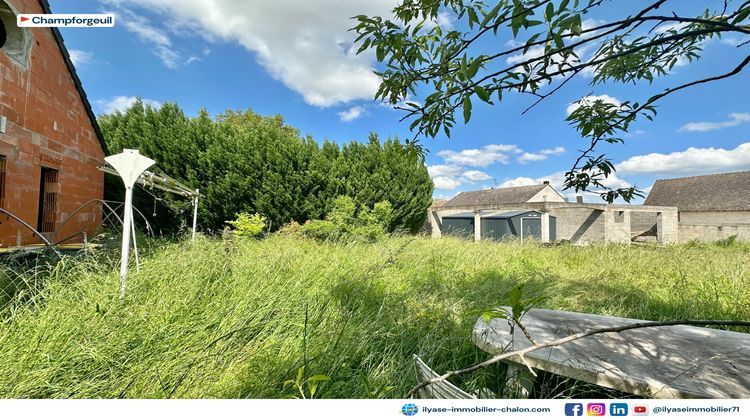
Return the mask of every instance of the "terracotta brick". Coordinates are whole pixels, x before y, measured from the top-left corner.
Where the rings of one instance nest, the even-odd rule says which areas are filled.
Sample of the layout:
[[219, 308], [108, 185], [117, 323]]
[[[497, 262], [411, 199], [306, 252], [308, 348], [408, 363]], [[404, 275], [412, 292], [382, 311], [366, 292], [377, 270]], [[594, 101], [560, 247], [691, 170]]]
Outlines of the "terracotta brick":
[[[58, 169], [58, 182], [59, 190], [55, 223], [57, 227], [80, 206], [92, 200], [103, 198], [104, 175], [95, 168], [103, 163], [104, 154], [82, 100], [50, 29], [33, 27], [30, 32], [33, 39], [28, 67], [21, 66], [0, 51], [0, 114], [9, 118], [6, 133], [0, 135], [0, 154], [7, 157], [5, 207], [33, 226], [37, 224], [40, 179], [43, 166]], [[57, 235], [58, 240], [83, 230], [92, 235], [101, 223], [100, 206], [90, 205], [69, 219]], [[0, 247], [16, 245], [19, 236], [22, 243], [40, 243], [31, 232], [6, 217], [0, 217]], [[37, 0], [7, 0], [21, 13], [43, 13], [42, 7]]]

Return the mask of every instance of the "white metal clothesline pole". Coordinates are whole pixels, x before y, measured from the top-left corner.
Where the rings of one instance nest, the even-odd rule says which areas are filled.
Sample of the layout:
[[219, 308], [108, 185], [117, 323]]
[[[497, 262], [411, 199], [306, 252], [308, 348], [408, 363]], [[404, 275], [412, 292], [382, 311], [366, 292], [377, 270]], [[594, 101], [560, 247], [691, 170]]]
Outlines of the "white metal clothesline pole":
[[[139, 258], [137, 244], [137, 238], [136, 234], [135, 223], [131, 223], [131, 230], [133, 245], [134, 254], [136, 265], [136, 269], [138, 273], [139, 271]], [[132, 211], [132, 206], [131, 208], [131, 213]]]
[[197, 221], [198, 209], [199, 193], [199, 189], [195, 189], [196, 194], [193, 199], [193, 207], [194, 205], [193, 213], [192, 234], [192, 240], [195, 241], [196, 233]]
[[121, 263], [120, 274], [121, 278], [120, 299], [123, 300], [125, 295], [131, 232], [135, 231], [132, 225], [133, 213], [132, 209], [133, 189], [135, 183], [144, 171], [157, 162], [147, 157], [140, 155], [139, 151], [134, 149], [124, 149], [122, 153], [115, 155], [106, 157], [105, 161], [111, 165], [120, 176], [124, 184], [126, 190], [124, 208], [123, 231], [121, 254]]

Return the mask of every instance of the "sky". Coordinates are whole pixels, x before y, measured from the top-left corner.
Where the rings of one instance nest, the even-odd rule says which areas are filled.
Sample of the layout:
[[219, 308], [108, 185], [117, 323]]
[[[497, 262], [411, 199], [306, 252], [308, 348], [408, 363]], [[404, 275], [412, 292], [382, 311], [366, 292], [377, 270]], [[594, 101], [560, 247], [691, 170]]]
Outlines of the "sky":
[[[329, 140], [341, 143], [366, 140], [369, 133], [410, 139], [409, 122], [398, 122], [404, 114], [372, 99], [380, 81], [372, 72], [378, 65], [373, 54], [354, 55], [351, 17], [359, 14], [388, 16], [397, 0], [271, 0], [50, 0], [53, 13], [116, 13], [115, 28], [68, 28], [61, 31], [96, 115], [124, 109], [138, 97], [155, 106], [174, 100], [191, 116], [203, 107], [215, 115], [227, 109], [250, 109], [262, 115], [282, 115], [286, 122], [319, 141]], [[690, 64], [680, 63], [670, 75], [652, 83], [591, 85], [591, 75], [580, 75], [524, 116], [520, 113], [534, 101], [530, 96], [510, 95], [494, 106], [476, 103], [470, 124], [456, 126], [450, 139], [444, 136], [421, 140], [428, 152], [425, 160], [435, 185], [434, 198], [449, 198], [462, 191], [550, 182], [560, 190], [562, 175], [571, 166], [584, 142], [564, 120], [578, 99], [593, 96], [612, 102], [642, 101], [668, 87], [728, 71], [750, 52], [750, 45], [736, 46], [745, 39], [727, 37], [705, 43], [701, 61]], [[607, 145], [597, 150], [611, 157], [618, 171], [607, 182], [611, 187], [635, 186], [647, 192], [656, 179], [750, 170], [750, 70], [733, 78], [695, 87], [660, 100], [656, 120], [636, 122], [625, 136], [625, 145]], [[633, 12], [624, 8], [645, 1], [612, 2], [583, 23], [607, 22]], [[723, 2], [682, 0], [667, 4], [692, 15], [706, 7], [719, 9]], [[448, 13], [441, 13], [436, 24], [449, 28], [456, 24]], [[490, 41], [501, 47], [511, 40], [502, 34]], [[573, 191], [561, 191], [572, 199]], [[598, 200], [593, 194], [585, 199]]]

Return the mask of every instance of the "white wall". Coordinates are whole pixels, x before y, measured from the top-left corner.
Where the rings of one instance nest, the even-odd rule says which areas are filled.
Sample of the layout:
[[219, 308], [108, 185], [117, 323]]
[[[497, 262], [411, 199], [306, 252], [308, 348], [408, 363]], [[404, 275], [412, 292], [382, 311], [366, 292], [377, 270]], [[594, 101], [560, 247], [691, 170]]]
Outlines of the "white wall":
[[547, 185], [533, 197], [527, 202], [565, 202], [564, 197], [559, 194], [555, 189], [548, 185]]

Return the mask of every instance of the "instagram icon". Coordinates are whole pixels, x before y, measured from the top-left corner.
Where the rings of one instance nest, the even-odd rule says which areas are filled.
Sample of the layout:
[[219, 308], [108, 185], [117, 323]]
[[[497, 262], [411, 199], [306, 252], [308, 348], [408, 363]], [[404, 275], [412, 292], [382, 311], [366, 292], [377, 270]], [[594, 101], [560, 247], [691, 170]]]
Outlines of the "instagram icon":
[[604, 416], [606, 413], [606, 407], [604, 403], [591, 403], [587, 404], [587, 412], [588, 416]]

